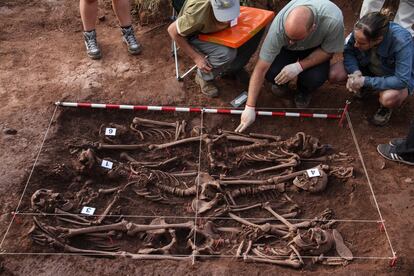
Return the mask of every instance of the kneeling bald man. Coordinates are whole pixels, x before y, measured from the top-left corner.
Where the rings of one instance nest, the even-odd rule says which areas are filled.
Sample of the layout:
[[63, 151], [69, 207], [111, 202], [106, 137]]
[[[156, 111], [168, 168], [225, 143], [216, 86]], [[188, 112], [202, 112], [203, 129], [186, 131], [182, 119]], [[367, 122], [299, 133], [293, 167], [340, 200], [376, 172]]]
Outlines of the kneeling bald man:
[[295, 97], [295, 103], [298, 108], [303, 108], [308, 106], [310, 102], [311, 92], [322, 86], [329, 76], [330, 61], [334, 53], [343, 53], [344, 43], [344, 28], [342, 12], [335, 4], [327, 0], [293, 0], [280, 11], [273, 21], [260, 52], [260, 56], [249, 83], [248, 98], [245, 109], [242, 114], [240, 125], [236, 128], [236, 132], [242, 132], [256, 120], [255, 107], [264, 79], [272, 83], [272, 93], [279, 96], [287, 92], [288, 82], [298, 76], [297, 91]]

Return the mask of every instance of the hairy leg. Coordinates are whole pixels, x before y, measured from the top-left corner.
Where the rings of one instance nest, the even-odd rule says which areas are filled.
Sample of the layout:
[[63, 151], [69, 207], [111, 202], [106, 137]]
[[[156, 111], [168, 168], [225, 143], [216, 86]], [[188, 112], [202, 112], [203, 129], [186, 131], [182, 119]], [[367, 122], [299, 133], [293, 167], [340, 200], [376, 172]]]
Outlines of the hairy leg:
[[120, 26], [123, 27], [129, 26], [132, 24], [131, 15], [131, 8], [129, 0], [112, 0], [113, 8], [116, 15], [118, 19]]
[[82, 21], [84, 31], [90, 31], [95, 29], [96, 20], [98, 11], [98, 1], [96, 0], [80, 0], [80, 13]]

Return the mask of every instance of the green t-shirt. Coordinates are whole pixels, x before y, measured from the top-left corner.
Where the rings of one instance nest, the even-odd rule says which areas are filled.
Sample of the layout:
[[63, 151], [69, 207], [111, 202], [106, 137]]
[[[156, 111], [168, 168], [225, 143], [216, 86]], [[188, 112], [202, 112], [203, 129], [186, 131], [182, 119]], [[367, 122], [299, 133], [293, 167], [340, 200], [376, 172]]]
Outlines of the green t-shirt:
[[[320, 47], [327, 53], [335, 53], [342, 52], [344, 47], [344, 29], [343, 16], [341, 10], [333, 3], [327, 0], [292, 0], [277, 14], [270, 27], [260, 52], [260, 58], [265, 61], [271, 63], [280, 52], [283, 46], [284, 47], [290, 50], [297, 50], [297, 51]], [[298, 6], [305, 6], [311, 9], [315, 18], [316, 30], [311, 33], [307, 38], [292, 45], [289, 45], [287, 37], [284, 30], [284, 23], [291, 10]]]
[[206, 34], [211, 33], [217, 32], [225, 29], [229, 27], [229, 23], [225, 23], [217, 21], [214, 15], [210, 0], [187, 0], [184, 4], [179, 14], [176, 22], [177, 28], [178, 33], [183, 36], [187, 36], [202, 33]]

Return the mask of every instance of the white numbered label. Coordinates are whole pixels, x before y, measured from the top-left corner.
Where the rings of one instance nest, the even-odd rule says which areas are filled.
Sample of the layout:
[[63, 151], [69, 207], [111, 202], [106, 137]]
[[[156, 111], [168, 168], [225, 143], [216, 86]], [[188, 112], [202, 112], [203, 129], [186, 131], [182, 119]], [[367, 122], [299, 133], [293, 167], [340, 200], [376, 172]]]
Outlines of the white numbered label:
[[106, 136], [116, 136], [116, 128], [106, 128], [105, 133]]
[[316, 168], [311, 169], [307, 170], [307, 173], [309, 178], [318, 177], [320, 176], [320, 171]]
[[238, 18], [236, 18], [230, 22], [230, 26], [233, 27], [237, 25], [238, 23]]
[[235, 100], [235, 103], [240, 105], [246, 101], [248, 97], [248, 96], [244, 94], [242, 95], [238, 98]]
[[84, 206], [81, 211], [81, 214], [89, 215], [93, 215], [96, 209], [96, 208]]
[[113, 165], [113, 162], [107, 161], [108, 160], [103, 160], [101, 166], [108, 169], [112, 169]]

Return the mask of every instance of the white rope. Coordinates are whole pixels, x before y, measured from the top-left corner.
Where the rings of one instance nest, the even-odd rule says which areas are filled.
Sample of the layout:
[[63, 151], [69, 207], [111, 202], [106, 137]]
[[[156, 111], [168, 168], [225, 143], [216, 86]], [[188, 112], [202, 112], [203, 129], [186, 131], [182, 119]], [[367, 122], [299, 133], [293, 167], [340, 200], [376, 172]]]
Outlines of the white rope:
[[9, 224], [0, 244], [0, 250], [6, 237], [14, 221], [16, 214], [18, 214], [18, 210], [20, 206], [31, 178], [41, 153], [48, 134], [55, 116], [58, 106], [55, 106], [55, 107], [54, 111], [47, 128], [41, 144], [36, 157], [33, 165], [28, 178], [26, 182], [25, 186], [19, 200], [16, 208], [13, 214], [10, 224]]
[[198, 168], [198, 173], [196, 187], [196, 203], [197, 203], [195, 207], [194, 226], [194, 236], [193, 241], [194, 245], [196, 248], [196, 250], [193, 250], [192, 255], [192, 264], [194, 265], [195, 261], [195, 257], [194, 253], [196, 252], [197, 248], [196, 240], [197, 232], [198, 209], [199, 192], [200, 180], [201, 167], [202, 147], [203, 140], [202, 139], [203, 135], [204, 117], [204, 110], [203, 108], [201, 112], [200, 133], [199, 149]]
[[[37, 253], [21, 252], [8, 252], [3, 250], [0, 255], [18, 255], [41, 256], [108, 256], [108, 254], [90, 253], [66, 253], [52, 252], [48, 253], [42, 252]], [[237, 257], [234, 255], [206, 255], [198, 254], [186, 255], [156, 254], [150, 254], [152, 255], [144, 254], [139, 254], [140, 256], [147, 257], [159, 257], [163, 256], [170, 257], [191, 257], [212, 258], [210, 259], [217, 258], [230, 258], [235, 259], [240, 258], [241, 260], [244, 256]], [[390, 257], [384, 256], [353, 256], [353, 259], [378, 260], [392, 260], [396, 257], [388, 256]], [[305, 256], [301, 255], [302, 258], [307, 259], [317, 258], [320, 259], [338, 259], [338, 256], [313, 256], [309, 255]], [[278, 255], [278, 257], [283, 257], [290, 258], [290, 255]], [[253, 255], [246, 255], [251, 256], [257, 257], [259, 256]]]
[[[65, 214], [55, 213], [38, 213], [24, 212], [20, 212], [15, 216], [33, 216], [66, 217], [69, 215], [79, 215], [86, 216], [82, 214], [69, 213]], [[160, 216], [148, 215], [123, 215], [125, 214], [117, 215], [111, 215], [87, 215], [87, 217], [96, 217], [96, 218], [103, 217], [113, 217], [117, 218], [117, 217], [121, 216], [125, 218], [157, 218]], [[357, 220], [353, 219], [331, 219], [330, 221], [340, 222], [359, 223], [380, 223], [386, 221], [377, 220], [361, 219]], [[286, 220], [291, 221], [295, 221], [300, 222], [305, 221], [326, 222], [326, 219], [320, 220], [312, 218], [286, 218]], [[161, 216], [166, 219], [195, 219], [195, 216], [165, 216]], [[246, 217], [243, 219], [252, 220], [259, 220], [272, 219], [277, 220], [272, 217], [268, 218], [264, 217]], [[214, 219], [227, 220], [234, 220], [229, 217], [222, 217], [218, 216]], [[207, 219], [211, 217], [196, 216], [197, 219]]]
[[391, 250], [394, 258], [396, 257], [396, 252], [395, 252], [390, 239], [381, 211], [374, 192], [373, 188], [365, 163], [363, 156], [358, 143], [357, 138], [354, 131], [350, 117], [348, 112], [346, 110], [346, 115], [349, 127], [357, 149], [358, 154], [362, 164], [363, 169], [365, 173], [369, 187], [371, 191], [375, 205], [377, 209], [380, 219], [383, 223], [383, 228], [385, 233]]

